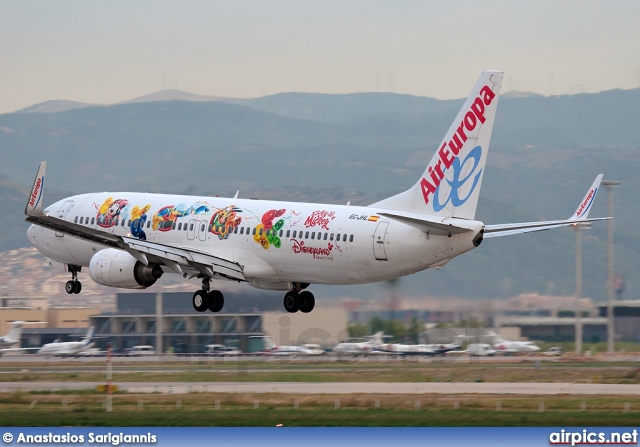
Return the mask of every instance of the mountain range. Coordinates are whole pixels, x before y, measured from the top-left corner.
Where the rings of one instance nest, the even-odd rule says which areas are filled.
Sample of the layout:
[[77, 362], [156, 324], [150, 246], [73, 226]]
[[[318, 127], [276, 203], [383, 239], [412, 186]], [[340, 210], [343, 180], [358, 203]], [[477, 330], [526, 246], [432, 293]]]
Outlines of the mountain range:
[[[3, 155], [0, 167], [0, 204], [5, 214], [0, 250], [27, 246], [22, 210], [39, 161], [49, 160], [46, 204], [73, 193], [126, 190], [231, 196], [239, 189], [241, 197], [365, 205], [409, 188], [420, 175], [463, 102], [388, 93], [359, 93], [340, 95], [288, 93], [250, 99], [220, 98], [166, 91], [114, 105], [73, 104], [55, 101], [36, 105], [14, 113], [0, 115], [0, 145]], [[550, 97], [527, 94], [506, 94], [500, 99], [477, 217], [487, 223], [495, 223], [564, 218], [572, 212], [597, 174], [623, 182], [615, 192], [616, 271], [625, 275], [628, 298], [640, 288], [633, 277], [639, 267], [640, 241], [633, 223], [640, 217], [634, 201], [639, 185], [640, 146], [636, 130], [639, 119], [640, 89]], [[575, 239], [571, 230], [561, 230], [487, 240], [481, 247], [453, 261], [439, 271], [422, 272], [398, 282], [398, 293], [435, 296], [502, 297], [527, 292], [568, 295], [574, 292]], [[597, 223], [584, 235], [584, 295], [601, 301], [605, 296], [606, 262], [606, 223]], [[322, 289], [327, 292], [364, 296], [389, 293], [389, 288], [374, 286]], [[591, 216], [606, 215], [606, 196], [603, 190], [597, 199]]]

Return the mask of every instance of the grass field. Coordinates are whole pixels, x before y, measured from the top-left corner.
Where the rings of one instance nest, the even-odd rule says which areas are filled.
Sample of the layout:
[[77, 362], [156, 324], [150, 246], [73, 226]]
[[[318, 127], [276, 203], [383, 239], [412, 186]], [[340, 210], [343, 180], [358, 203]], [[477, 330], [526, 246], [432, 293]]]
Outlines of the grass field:
[[[177, 394], [147, 394], [117, 393], [113, 395], [113, 412], [105, 412], [105, 395], [92, 390], [85, 391], [0, 393], [0, 426], [225, 426], [354, 426], [635, 426], [640, 418], [640, 396], [578, 396], [564, 395], [542, 396], [492, 395], [443, 395], [429, 394], [415, 395], [381, 394], [318, 395], [201, 393]], [[441, 361], [353, 361], [313, 362], [282, 359], [278, 361], [170, 362], [114, 363], [114, 381], [143, 382], [167, 381], [198, 382], [244, 381], [281, 382], [468, 382], [472, 381], [501, 382], [640, 383], [638, 364], [631, 362], [582, 362], [546, 361], [539, 363], [516, 359], [505, 362]], [[105, 381], [104, 361], [88, 362], [58, 362], [0, 364], [0, 379], [4, 382], [30, 381]]]

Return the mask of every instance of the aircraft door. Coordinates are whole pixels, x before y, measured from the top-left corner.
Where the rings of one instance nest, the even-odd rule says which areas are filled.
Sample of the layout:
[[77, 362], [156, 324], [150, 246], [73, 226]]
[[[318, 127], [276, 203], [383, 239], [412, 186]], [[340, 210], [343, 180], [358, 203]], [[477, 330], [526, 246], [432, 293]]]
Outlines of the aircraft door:
[[189, 240], [193, 240], [195, 239], [195, 235], [197, 228], [198, 221], [194, 219], [191, 219], [188, 223], [187, 235], [187, 239]]
[[[60, 207], [57, 213], [56, 217], [59, 219], [65, 220], [68, 213], [72, 207], [73, 205], [73, 200], [66, 200]], [[64, 233], [55, 232], [55, 236], [60, 238], [64, 237]]]
[[202, 221], [198, 221], [198, 237], [200, 241], [206, 241], [208, 225], [208, 222], [205, 220], [200, 220]]
[[380, 222], [377, 226], [374, 234], [373, 247], [374, 255], [376, 260], [385, 261], [387, 260], [385, 249], [385, 242], [386, 232], [389, 222]]

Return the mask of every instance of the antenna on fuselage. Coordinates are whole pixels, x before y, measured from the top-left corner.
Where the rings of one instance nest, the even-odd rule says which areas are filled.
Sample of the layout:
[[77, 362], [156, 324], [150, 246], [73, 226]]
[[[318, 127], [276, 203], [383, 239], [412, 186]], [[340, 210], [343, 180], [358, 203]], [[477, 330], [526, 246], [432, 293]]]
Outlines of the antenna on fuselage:
[[237, 199], [239, 195], [239, 189], [234, 196], [234, 197], [232, 198]]

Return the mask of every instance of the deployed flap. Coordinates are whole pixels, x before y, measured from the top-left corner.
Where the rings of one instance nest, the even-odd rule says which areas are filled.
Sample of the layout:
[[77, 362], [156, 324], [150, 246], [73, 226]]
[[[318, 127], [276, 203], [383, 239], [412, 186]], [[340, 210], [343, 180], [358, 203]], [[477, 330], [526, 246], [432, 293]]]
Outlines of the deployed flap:
[[147, 241], [123, 237], [122, 242], [127, 248], [160, 258], [169, 260], [168, 267], [174, 269], [174, 263], [189, 266], [208, 276], [213, 276], [213, 273], [218, 273], [223, 276], [244, 281], [243, 269], [238, 263], [207, 253], [190, 249], [180, 248]]

